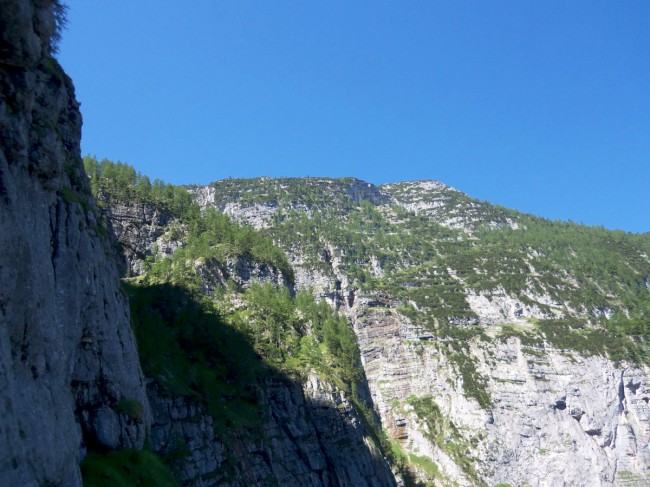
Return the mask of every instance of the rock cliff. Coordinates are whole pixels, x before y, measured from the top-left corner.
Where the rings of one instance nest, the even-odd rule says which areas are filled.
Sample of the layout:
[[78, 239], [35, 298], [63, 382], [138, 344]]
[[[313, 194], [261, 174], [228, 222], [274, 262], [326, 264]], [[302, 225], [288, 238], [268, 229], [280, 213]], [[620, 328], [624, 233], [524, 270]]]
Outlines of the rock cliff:
[[[406, 449], [431, 458], [447, 476], [462, 485], [474, 485], [478, 478], [492, 485], [496, 484], [554, 486], [647, 485], [650, 465], [650, 409], [647, 404], [650, 393], [650, 372], [648, 368], [616, 363], [601, 357], [585, 357], [572, 350], [527, 344], [517, 337], [499, 336], [501, 328], [488, 328], [495, 340], [472, 340], [469, 350], [486, 382], [486, 391], [493, 400], [487, 409], [465, 394], [462, 375], [450, 357], [450, 351], [435, 346], [430, 333], [413, 325], [388, 305], [382, 309], [370, 306], [367, 299], [360, 299], [350, 311], [354, 321], [369, 383], [384, 426]], [[455, 466], [454, 450], [430, 437], [426, 420], [411, 404], [411, 398], [429, 396], [439, 408], [436, 415], [438, 421], [449, 421], [464, 434], [454, 441], [468, 452], [479, 476], [473, 478]]]
[[[104, 228], [97, 222], [97, 213], [79, 154], [81, 119], [72, 84], [50, 53], [56, 21], [51, 2], [0, 1], [0, 397], [0, 485], [81, 485], [79, 463], [87, 448], [142, 447], [150, 416], [125, 297], [120, 287], [116, 258]], [[121, 400], [137, 401], [144, 410], [139, 422], [119, 412]]]
[[[497, 485], [576, 486], [647, 485], [650, 480], [650, 370], [644, 362], [616, 356], [622, 350], [635, 348], [635, 340], [623, 340], [617, 350], [615, 334], [608, 352], [602, 341], [614, 311], [626, 299], [621, 288], [580, 300], [579, 295], [612, 282], [607, 274], [595, 285], [596, 268], [608, 262], [574, 263], [596, 257], [593, 251], [574, 242], [556, 258], [550, 255], [558, 250], [525, 237], [551, 224], [478, 201], [437, 182], [400, 183], [377, 188], [386, 195], [371, 203], [376, 209], [354, 206], [343, 190], [330, 197], [332, 203], [318, 208], [324, 219], [310, 210], [318, 194], [335, 189], [338, 184], [307, 178], [291, 184], [261, 180], [240, 183], [240, 194], [233, 194], [228, 181], [193, 189], [202, 205], [229, 211], [234, 218], [266, 230], [284, 247], [295, 270], [297, 290], [308, 286], [348, 316], [357, 334], [364, 370], [381, 423], [420, 480], [437, 485]], [[489, 242], [502, 231], [522, 240], [516, 252], [491, 255], [495, 247], [485, 246], [482, 259], [471, 258], [472, 268], [455, 255], [485, 239]], [[635, 294], [640, 287], [647, 304], [648, 242], [642, 241], [635, 264], [626, 264], [636, 272], [631, 289]], [[612, 248], [603, 253], [618, 263], [627, 259]], [[300, 197], [284, 188], [310, 186]], [[419, 227], [431, 229], [420, 239], [413, 239]], [[567, 317], [576, 320], [577, 325], [562, 325]], [[321, 223], [335, 215], [338, 224]], [[605, 242], [612, 241], [613, 234], [604, 234]], [[273, 206], [274, 217], [268, 215], [268, 204]], [[307, 236], [312, 226], [316, 237]]]
[[105, 205], [106, 218], [126, 263], [126, 268], [121, 269], [123, 275], [137, 275], [143, 273], [146, 258], [156, 255], [171, 255], [179, 246], [178, 239], [183, 230], [178, 223], [169, 213], [143, 203], [135, 203], [133, 204], [113, 204]]
[[316, 486], [387, 486], [396, 485], [393, 475], [381, 453], [367, 434], [367, 430], [355, 409], [336, 388], [313, 375], [302, 387], [285, 379], [269, 378], [264, 382], [261, 406], [265, 412], [262, 428], [255, 436], [246, 433], [230, 434], [227, 439], [221, 439], [213, 418], [200, 406], [185, 398], [161, 395], [153, 385], [149, 391], [154, 417], [152, 432], [153, 447], [163, 456], [174, 452], [174, 446], [185, 445], [184, 457], [177, 462], [180, 480], [187, 486], [247, 486], [251, 485]]

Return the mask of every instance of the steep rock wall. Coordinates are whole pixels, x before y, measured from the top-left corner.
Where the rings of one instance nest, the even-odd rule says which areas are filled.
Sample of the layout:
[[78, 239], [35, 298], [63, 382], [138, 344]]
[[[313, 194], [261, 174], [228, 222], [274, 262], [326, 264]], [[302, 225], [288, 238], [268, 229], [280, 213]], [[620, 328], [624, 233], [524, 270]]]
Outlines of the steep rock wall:
[[[81, 485], [78, 465], [87, 446], [101, 448], [142, 447], [149, 413], [125, 298], [120, 288], [114, 256], [105, 231], [96, 221], [97, 212], [84, 176], [79, 151], [81, 118], [71, 82], [50, 54], [50, 37], [56, 27], [51, 2], [0, 1], [0, 210], [0, 485]], [[138, 422], [119, 412], [122, 399], [141, 402], [145, 415]]]
[[156, 254], [170, 255], [180, 244], [170, 231], [169, 224], [175, 221], [167, 212], [159, 210], [149, 205], [142, 203], [135, 203], [127, 204], [116, 203], [104, 205], [104, 214], [114, 235], [115, 235], [127, 267], [122, 270], [123, 275], [140, 275], [144, 270], [145, 259]]
[[253, 432], [228, 433], [228, 440], [221, 439], [212, 417], [204, 412], [203, 408], [188, 398], [162, 394], [153, 383], [148, 389], [154, 416], [152, 431], [153, 446], [160, 455], [170, 457], [182, 444], [183, 455], [175, 462], [183, 485], [199, 487], [218, 486], [260, 486], [271, 485], [294, 486], [344, 486], [348, 487], [395, 486], [396, 482], [388, 464], [367, 434], [367, 430], [355, 409], [336, 388], [312, 376], [302, 387], [285, 379], [269, 377], [263, 385], [262, 405], [264, 420], [261, 429]]
[[[472, 386], [464, 382], [462, 373], [452, 356], [456, 353], [452, 343], [441, 342], [428, 330], [414, 324], [397, 311], [398, 301], [386, 295], [366, 294], [354, 288], [342, 272], [336, 256], [328, 260], [331, 270], [325, 273], [303, 265], [304, 258], [298, 254], [290, 257], [296, 271], [296, 287], [309, 286], [348, 316], [354, 326], [369, 387], [384, 430], [408, 453], [427, 458], [437, 465], [439, 474], [436, 480], [421, 470], [420, 477], [438, 485], [454, 484], [471, 486], [477, 483], [542, 486], [568, 485], [577, 486], [644, 486], [650, 482], [650, 369], [596, 356], [586, 357], [573, 350], [523, 343], [519, 337], [502, 335], [502, 323], [518, 323], [519, 327], [533, 326], [526, 320], [540, 315], [535, 307], [513, 306], [517, 301], [496, 290], [474, 307], [486, 339], [473, 339], [467, 346], [468, 359], [475, 363], [491, 401], [490, 407], [482, 407], [466, 390]], [[413, 398], [428, 398], [440, 408], [434, 422], [446, 424], [441, 442], [413, 406]], [[475, 474], [458, 466], [464, 461], [474, 464]], [[327, 254], [334, 255], [336, 249], [329, 249]], [[461, 432], [453, 439], [452, 431]]]
[[451, 477], [465, 485], [474, 484], [464, 473], [450, 468], [446, 452], [426, 438], [426, 429], [409, 404], [409, 398], [431, 395], [441, 410], [441, 416], [450, 419], [463, 434], [466, 445], [475, 445], [467, 454], [475, 464], [482, 479], [491, 484], [552, 486], [565, 484], [574, 486], [647, 485], [650, 466], [650, 370], [612, 362], [603, 357], [584, 357], [572, 351], [527, 346], [517, 337], [471, 342], [470, 350], [492, 400], [490, 408], [484, 409], [466, 393], [461, 374], [443, 346], [432, 341], [430, 333], [412, 325], [385, 302], [383, 310], [368, 305], [368, 299], [360, 299], [350, 313], [353, 318], [370, 387], [385, 428], [409, 451], [427, 455], [447, 470]]

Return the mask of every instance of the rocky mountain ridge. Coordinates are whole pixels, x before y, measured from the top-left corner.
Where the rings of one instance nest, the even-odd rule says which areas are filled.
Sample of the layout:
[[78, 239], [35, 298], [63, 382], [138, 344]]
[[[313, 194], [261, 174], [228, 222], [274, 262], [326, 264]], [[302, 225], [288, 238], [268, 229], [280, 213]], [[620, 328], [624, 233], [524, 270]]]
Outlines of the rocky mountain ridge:
[[[355, 330], [369, 387], [383, 426], [409, 456], [422, 480], [435, 483], [537, 485], [643, 485], [648, 482], [650, 394], [647, 363], [615, 356], [618, 351], [594, 344], [609, 334], [607, 322], [628, 319], [631, 308], [619, 307], [626, 300], [622, 286], [603, 292], [603, 282], [623, 273], [613, 269], [621, 263], [636, 273], [630, 290], [645, 297], [632, 308], [647, 304], [648, 244], [616, 233], [545, 221], [476, 201], [437, 182], [402, 183], [376, 188], [380, 197], [366, 203], [352, 201], [344, 189], [344, 181], [309, 179], [291, 181], [262, 179], [237, 182], [238, 194], [231, 193], [232, 181], [219, 181], [205, 188], [190, 188], [204, 207], [214, 206], [241, 221], [266, 230], [287, 252], [296, 274], [296, 288], [309, 287], [348, 316]], [[541, 244], [539, 236], [518, 246], [515, 253], [496, 254], [497, 268], [480, 268], [489, 261], [473, 256], [474, 269], [449, 267], [460, 262], [453, 254], [483, 237], [500, 243], [499, 231], [519, 240], [547, 226], [568, 235], [558, 250]], [[371, 238], [354, 240], [354, 233], [371, 233], [375, 239], [385, 225], [397, 233], [414, 234], [405, 222], [425, 222], [432, 233], [416, 245], [430, 245], [430, 254], [418, 262], [407, 257], [391, 267], [390, 238], [382, 248], [371, 248]], [[639, 245], [628, 255], [618, 254], [611, 273], [601, 280], [594, 269], [581, 261], [580, 245], [589, 246], [568, 233], [594, 233], [588, 237], [601, 239], [607, 250], [584, 249], [585, 255], [607, 255], [602, 265], [609, 265], [613, 240], [624, 246]], [[575, 267], [562, 268], [549, 256], [553, 251], [576, 260]], [[321, 199], [333, 202], [318, 209], [323, 219], [308, 209]], [[341, 224], [325, 228], [322, 221], [335, 215]], [[480, 282], [477, 278], [491, 271], [498, 277]], [[437, 293], [443, 313], [430, 305]], [[524, 279], [505, 284], [506, 279], [521, 273]], [[569, 293], [572, 289], [585, 294], [584, 302]], [[392, 278], [403, 284], [397, 287], [382, 285]], [[636, 347], [632, 340], [623, 340], [623, 349]], [[301, 198], [286, 189], [303, 188]], [[588, 297], [582, 287], [600, 290]], [[431, 286], [444, 274], [443, 284]], [[384, 221], [380, 224], [367, 225], [372, 219]], [[312, 231], [316, 238], [303, 238]], [[647, 313], [640, 320], [647, 324]]]
[[187, 186], [201, 207], [212, 206], [232, 217], [245, 222], [259, 229], [272, 225], [270, 217], [282, 206], [288, 206], [297, 211], [309, 211], [313, 209], [329, 209], [340, 204], [350, 209], [363, 200], [376, 206], [394, 204], [406, 211], [429, 216], [445, 227], [470, 231], [476, 227], [492, 227], [507, 226], [517, 229], [517, 219], [514, 212], [470, 197], [452, 187], [435, 180], [401, 182], [377, 186], [355, 178], [344, 178], [338, 179], [313, 177], [305, 178], [264, 178], [244, 180], [231, 178], [217, 181], [207, 186]]
[[[643, 330], [630, 341], [609, 325], [611, 321], [631, 317], [639, 301], [627, 301], [625, 285], [616, 285], [602, 292], [611, 277], [581, 268], [601, 255], [572, 233], [587, 232], [587, 239], [610, 250], [614, 241], [621, 252], [611, 270], [629, 281], [619, 270], [621, 263], [634, 271], [632, 291], [647, 289], [647, 242], [620, 233], [550, 222], [478, 202], [438, 182], [415, 182], [376, 188], [360, 180], [315, 178], [262, 180], [229, 180], [190, 190], [204, 210], [213, 207], [266, 233], [285, 249], [295, 275], [295, 289], [313, 289], [317, 296], [345, 314], [355, 330], [367, 384], [384, 429], [393, 441], [394, 458], [403, 460], [422, 482], [435, 484], [578, 485], [644, 485], [648, 474], [648, 367], [638, 356], [644, 354]], [[518, 251], [497, 254], [495, 274], [504, 276], [482, 282], [475, 279], [488, 272], [478, 265], [490, 261], [475, 259], [473, 273], [466, 268], [451, 268], [446, 260], [463, 264], [453, 254], [470, 250], [482, 239], [494, 239], [489, 245], [502, 244], [501, 231], [517, 239], [532, 233], [533, 242], [518, 243]], [[590, 282], [599, 294], [584, 294], [572, 304], [560, 294]], [[566, 235], [552, 246], [537, 234], [547, 228]], [[561, 268], [565, 254], [577, 260], [573, 267]], [[412, 245], [398, 246], [405, 235], [413, 238]], [[441, 306], [431, 308], [431, 297], [438, 295]], [[397, 261], [395, 254], [417, 251]], [[510, 275], [525, 277], [508, 283]], [[378, 236], [382, 245], [371, 246]], [[580, 257], [579, 245], [587, 246]], [[618, 344], [606, 347], [603, 340]]]

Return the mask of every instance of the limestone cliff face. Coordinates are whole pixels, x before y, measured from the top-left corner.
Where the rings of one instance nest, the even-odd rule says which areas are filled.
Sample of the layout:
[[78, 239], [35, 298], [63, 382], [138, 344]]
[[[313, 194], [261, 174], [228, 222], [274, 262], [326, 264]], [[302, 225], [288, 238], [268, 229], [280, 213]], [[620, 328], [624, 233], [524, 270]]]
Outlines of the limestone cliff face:
[[483, 228], [487, 227], [494, 228], [504, 227], [517, 228], [518, 224], [516, 218], [501, 209], [496, 209], [493, 205], [480, 201], [471, 199], [456, 189], [436, 181], [416, 181], [382, 185], [379, 190], [392, 196], [394, 200], [398, 205], [411, 212], [432, 217], [441, 225], [471, 233], [479, 226]]
[[258, 180], [269, 186], [262, 194], [258, 195], [249, 190], [242, 189], [239, 184], [242, 180], [233, 179], [218, 181], [209, 186], [194, 186], [188, 188], [201, 207], [213, 206], [235, 220], [244, 222], [258, 229], [270, 226], [282, 203], [290, 200], [293, 209], [310, 214], [317, 212], [325, 205], [340, 202], [346, 205], [357, 205], [362, 199], [376, 205], [392, 202], [393, 198], [386, 192], [380, 191], [375, 185], [353, 178], [347, 178], [339, 180], [328, 178], [305, 178], [309, 183], [318, 186], [319, 197], [316, 202], [306, 202], [300, 186], [296, 186], [297, 178], [285, 178], [275, 179], [264, 177]]
[[[519, 321], [523, 328], [525, 318], [537, 316], [538, 309], [521, 307], [516, 315], [511, 312], [511, 303], [502, 296], [486, 300], [475, 308], [489, 340], [472, 340], [469, 346], [470, 358], [477, 363], [477, 370], [486, 380], [486, 389], [493, 402], [487, 409], [466, 394], [462, 373], [452, 359], [453, 349], [437, 343], [430, 331], [414, 325], [396, 310], [398, 302], [388, 296], [363, 293], [350, 286], [345, 275], [338, 273], [337, 258], [332, 259], [332, 273], [322, 273], [300, 266], [301, 258], [294, 257], [298, 287], [311, 286], [318, 290], [325, 299], [345, 312], [354, 325], [372, 398], [388, 434], [408, 452], [431, 459], [440, 469], [439, 486], [450, 482], [470, 486], [478, 483], [547, 486], [565, 485], [578, 486], [647, 485], [650, 478], [650, 369], [612, 361], [601, 357], [585, 357], [572, 350], [526, 344], [518, 337], [501, 338], [499, 323]], [[455, 425], [445, 430], [448, 436], [454, 429], [462, 432], [456, 443], [476, 467], [476, 476], [459, 467], [457, 459], [433, 439], [430, 427], [410, 403], [412, 398], [428, 396], [441, 408], [437, 419]]]
[[[117, 204], [105, 205], [105, 217], [115, 236], [127, 267], [121, 270], [123, 275], [137, 275], [144, 272], [145, 258], [156, 255], [170, 255], [180, 246], [179, 239], [182, 235], [182, 230], [172, 217], [166, 212], [142, 203], [134, 203], [130, 204]], [[177, 230], [172, 230], [172, 223]]]
[[468, 454], [473, 458], [481, 478], [491, 484], [555, 486], [560, 485], [585, 486], [600, 485], [647, 485], [650, 465], [650, 409], [647, 404], [650, 393], [650, 370], [612, 362], [602, 357], [584, 357], [572, 351], [524, 345], [516, 336], [487, 342], [477, 340], [470, 344], [471, 354], [477, 359], [479, 372], [485, 377], [492, 404], [487, 410], [463, 393], [462, 377], [445, 352], [434, 345], [430, 334], [413, 326], [386, 303], [381, 310], [369, 305], [369, 299], [360, 299], [350, 312], [354, 321], [371, 390], [385, 427], [407, 450], [424, 454], [443, 467], [448, 476], [465, 485], [474, 485], [472, 479], [454, 465], [453, 458], [427, 438], [427, 430], [408, 402], [409, 397], [431, 395], [440, 408], [443, 416], [450, 419], [458, 429], [462, 430], [468, 445], [474, 445]]
[[[337, 258], [331, 259], [332, 273], [322, 273], [300, 266], [301, 258], [294, 257], [298, 287], [305, 285], [315, 287], [323, 297], [345, 312], [354, 325], [372, 398], [389, 436], [401, 444], [405, 451], [431, 459], [441, 469], [437, 485], [455, 482], [459, 485], [495, 484], [549, 486], [563, 485], [580, 486], [647, 485], [650, 479], [650, 368], [611, 361], [602, 357], [585, 357], [572, 350], [526, 344], [518, 337], [501, 338], [500, 322], [516, 323], [525, 328], [527, 318], [538, 316], [537, 308], [523, 306], [513, 313], [514, 300], [505, 298], [502, 293], [484, 300], [475, 309], [488, 340], [471, 340], [468, 348], [471, 359], [477, 363], [477, 370], [486, 380], [486, 389], [493, 402], [487, 409], [466, 394], [462, 373], [451, 358], [453, 348], [436, 342], [430, 331], [414, 325], [396, 310], [398, 302], [389, 296], [363, 293], [350, 286], [346, 277], [338, 271]], [[440, 409], [437, 419], [455, 425], [445, 430], [448, 442], [454, 429], [462, 432], [456, 443], [475, 466], [477, 475], [469, 475], [450, 452], [433, 439], [430, 427], [410, 403], [411, 398], [429, 396]]]
[[[50, 2], [2, 1], [0, 1], [0, 485], [81, 485], [78, 465], [87, 446], [111, 448], [143, 446], [149, 411], [131, 328], [126, 300], [120, 288], [114, 254], [104, 229], [96, 223], [97, 214], [82, 167], [79, 149], [81, 118], [71, 82], [48, 52], [55, 23]], [[138, 422], [120, 413], [119, 402], [125, 399], [142, 403], [145, 415]]]
[[[566, 303], [528, 288], [516, 297], [500, 287], [485, 291], [465, 290], [465, 298], [474, 316], [468, 326], [480, 327], [481, 335], [468, 339], [459, 358], [453, 339], [436, 337], [432, 331], [416, 325], [398, 310], [404, 303], [387, 293], [360, 290], [349, 278], [342, 258], [349, 249], [334, 246], [322, 237], [318, 265], [314, 265], [314, 249], [307, 250], [289, 241], [283, 243], [296, 274], [296, 289], [311, 287], [323, 299], [347, 314], [357, 334], [365, 375], [384, 430], [409, 454], [432, 462], [428, 471], [423, 460], [411, 464], [418, 477], [435, 485], [479, 485], [584, 486], [647, 485], [650, 481], [650, 368], [600, 356], [585, 356], [574, 350], [556, 347], [547, 342], [534, 344], [503, 332], [505, 326], [515, 327], [524, 334], [538, 319], [546, 319], [572, 312]], [[382, 187], [398, 206], [416, 214], [434, 218], [442, 225], [472, 234], [476, 225], [487, 223], [490, 228], [517, 228], [517, 217], [504, 210], [480, 204], [437, 182], [416, 182]], [[260, 227], [272, 228], [273, 220], [255, 210], [263, 206], [243, 203], [234, 217]], [[471, 361], [490, 400], [482, 404], [468, 392], [473, 386], [458, 364]], [[211, 188], [194, 190], [204, 206], [218, 200], [216, 206], [225, 210], [234, 208]], [[371, 260], [365, 264], [374, 277], [382, 277], [381, 262]], [[438, 197], [424, 199], [421, 191], [434, 191]], [[450, 275], [461, 282], [451, 268]]]

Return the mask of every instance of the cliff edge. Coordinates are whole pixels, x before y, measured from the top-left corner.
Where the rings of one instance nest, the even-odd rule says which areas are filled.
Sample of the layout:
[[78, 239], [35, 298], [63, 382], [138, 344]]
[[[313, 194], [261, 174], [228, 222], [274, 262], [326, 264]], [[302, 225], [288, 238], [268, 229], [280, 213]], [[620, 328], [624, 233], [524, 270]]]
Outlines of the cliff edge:
[[[96, 218], [98, 214], [83, 168], [80, 155], [81, 118], [72, 83], [51, 55], [51, 40], [57, 25], [56, 9], [59, 5], [50, 1], [0, 0], [0, 485], [81, 485], [79, 462], [87, 449], [142, 448], [150, 415], [125, 298], [120, 286], [114, 254], [107, 233]], [[135, 418], [123, 413], [125, 402], [142, 405], [143, 417]]]

